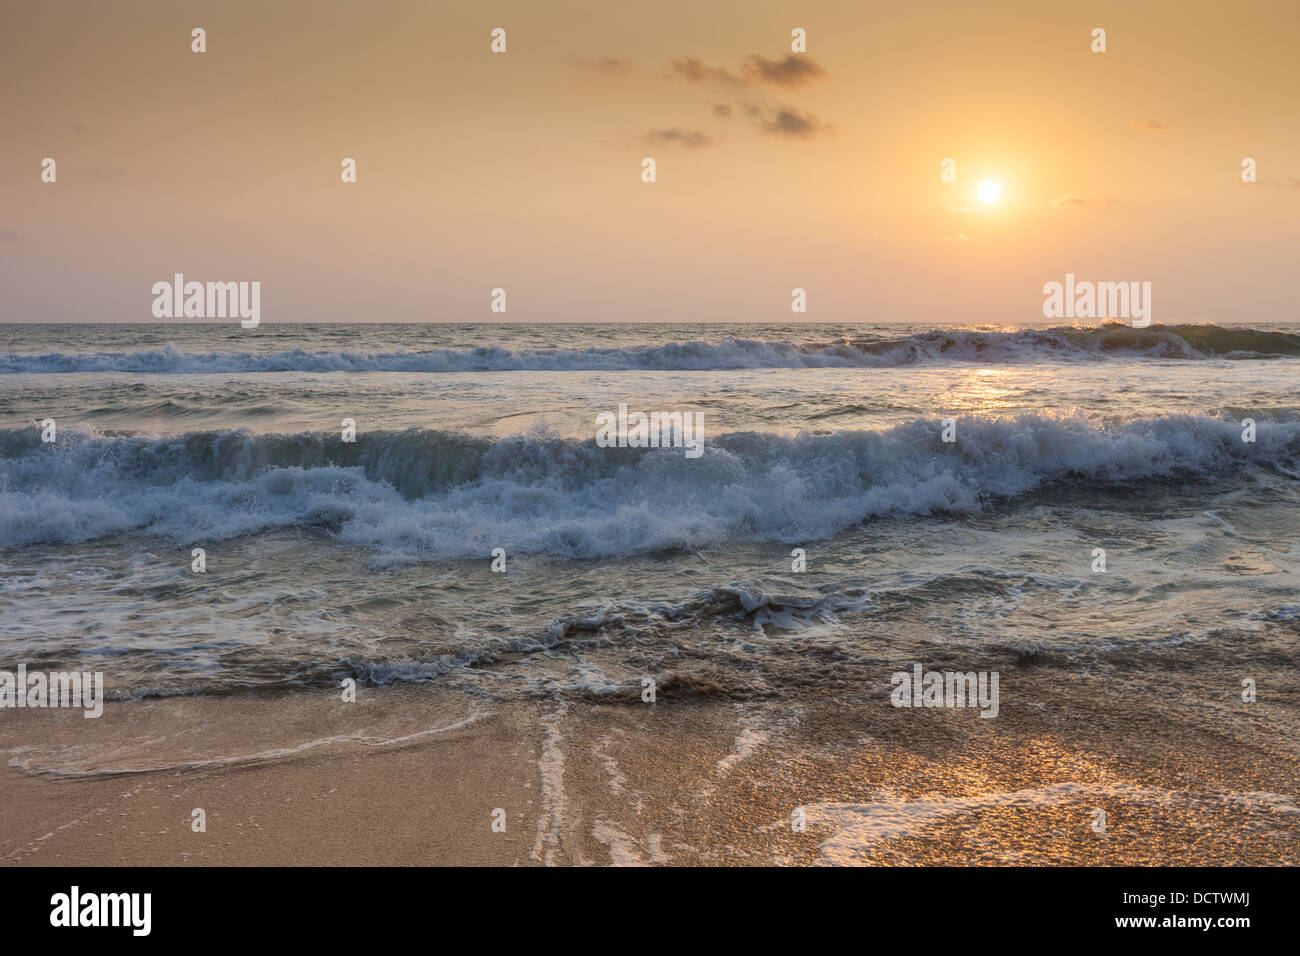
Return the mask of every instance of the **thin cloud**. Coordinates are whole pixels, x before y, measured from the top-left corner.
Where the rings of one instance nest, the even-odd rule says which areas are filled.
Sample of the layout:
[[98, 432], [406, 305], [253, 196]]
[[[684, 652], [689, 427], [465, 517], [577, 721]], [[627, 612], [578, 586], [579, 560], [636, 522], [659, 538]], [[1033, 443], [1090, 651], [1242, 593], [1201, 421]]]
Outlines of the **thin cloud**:
[[1136, 130], [1153, 131], [1162, 131], [1168, 129], [1168, 125], [1154, 120], [1149, 119], [1147, 120], [1137, 120], [1131, 121], [1131, 127]]
[[575, 55], [569, 57], [568, 63], [577, 68], [609, 75], [624, 75], [632, 72], [632, 64], [628, 61], [620, 58], [608, 57], [593, 59], [582, 58]]
[[790, 53], [784, 59], [772, 60], [757, 54], [749, 56], [742, 67], [742, 74], [747, 78], [784, 87], [798, 87], [828, 75], [827, 71], [806, 55]]
[[786, 105], [773, 111], [766, 119], [761, 121], [759, 125], [765, 132], [790, 138], [809, 139], [831, 128], [813, 114]]
[[673, 70], [690, 83], [719, 83], [729, 85], [752, 86], [758, 83], [790, 88], [798, 87], [830, 75], [828, 71], [807, 55], [791, 54], [782, 59], [771, 59], [755, 53], [745, 58], [741, 66], [739, 77], [724, 66], [710, 66], [694, 56], [683, 56], [671, 61]]
[[724, 104], [718, 104], [713, 107], [713, 113], [718, 116], [725, 117], [731, 117], [733, 113], [732, 107], [728, 104], [722, 103]]
[[685, 130], [678, 128], [667, 128], [669, 129], [651, 130], [644, 135], [643, 140], [649, 145], [679, 145], [691, 148], [705, 148], [717, 145], [712, 137], [702, 131], [694, 130]]
[[719, 82], [733, 84], [742, 82], [723, 67], [711, 67], [694, 57], [686, 56], [672, 61], [673, 69], [690, 83]]
[[15, 230], [5, 227], [0, 227], [0, 241], [7, 241], [17, 239], [18, 234]]
[[1063, 208], [1070, 206], [1086, 205], [1088, 201], [1071, 194], [1063, 194], [1052, 198], [1050, 201], [1051, 205], [1056, 208]]

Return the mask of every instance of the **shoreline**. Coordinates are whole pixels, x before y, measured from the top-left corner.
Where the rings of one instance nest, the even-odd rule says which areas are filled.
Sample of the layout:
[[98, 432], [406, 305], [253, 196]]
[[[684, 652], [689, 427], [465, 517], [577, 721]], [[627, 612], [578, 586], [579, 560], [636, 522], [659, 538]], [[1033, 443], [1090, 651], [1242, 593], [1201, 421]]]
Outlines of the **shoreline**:
[[[1279, 732], [1295, 724], [1296, 692], [1254, 704], [1193, 708], [1134, 686], [1137, 678], [1037, 667], [1004, 671], [1002, 713], [988, 721], [975, 710], [910, 710], [889, 706], [889, 685], [845, 685], [807, 699], [731, 700], [702, 686], [669, 691], [655, 705], [582, 696], [490, 702], [428, 684], [362, 689], [356, 705], [344, 705], [322, 692], [111, 702], [98, 722], [68, 712], [0, 713], [5, 766], [0, 769], [0, 859], [7, 865], [824, 865], [1184, 865], [1300, 864], [1300, 758]], [[1183, 648], [1181, 681], [1222, 671], [1212, 651]], [[206, 811], [206, 833], [191, 830], [192, 809]], [[111, 750], [126, 727], [134, 744]], [[94, 766], [123, 772], [72, 776]], [[496, 810], [504, 811], [504, 833], [492, 829]], [[1097, 809], [1105, 811], [1105, 834], [1096, 832]], [[804, 812], [804, 832], [792, 826], [796, 809]]]

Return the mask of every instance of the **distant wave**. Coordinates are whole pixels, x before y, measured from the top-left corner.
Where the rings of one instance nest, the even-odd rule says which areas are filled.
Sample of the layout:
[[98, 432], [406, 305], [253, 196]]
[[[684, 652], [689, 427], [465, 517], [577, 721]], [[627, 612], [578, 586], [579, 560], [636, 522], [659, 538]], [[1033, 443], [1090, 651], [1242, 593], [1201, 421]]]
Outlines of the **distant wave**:
[[66, 430], [56, 445], [42, 445], [37, 428], [0, 430], [0, 547], [77, 542], [126, 533], [148, 534], [182, 547], [273, 529], [305, 529], [373, 550], [377, 564], [484, 557], [494, 549], [571, 558], [599, 558], [748, 540], [803, 542], [819, 539], [874, 516], [980, 512], [991, 500], [1057, 487], [1076, 495], [1080, 484], [1132, 483], [1136, 494], [1152, 493], [1161, 480], [1225, 476], [1254, 465], [1295, 477], [1300, 457], [1300, 422], [1291, 411], [1280, 421], [1260, 421], [1256, 443], [1244, 443], [1237, 422], [1201, 416], [1168, 415], [1108, 425], [1084, 419], [1028, 415], [1005, 419], [959, 418], [957, 443], [942, 443], [938, 419], [920, 419], [885, 430], [788, 435], [742, 432], [706, 437], [704, 456], [690, 461], [680, 450], [599, 448], [594, 442], [531, 434], [500, 439], [424, 429], [359, 434], [355, 443], [343, 443], [337, 434], [256, 435], [246, 431], [196, 432], [167, 438], [115, 437]]
[[1153, 326], [1142, 330], [1109, 322], [1097, 327], [1010, 331], [939, 330], [900, 337], [808, 344], [729, 337], [718, 342], [692, 341], [651, 346], [514, 350], [493, 346], [422, 351], [370, 352], [293, 350], [262, 353], [232, 352], [185, 353], [169, 344], [160, 349], [131, 352], [0, 354], [0, 373], [136, 373], [383, 372], [429, 373], [535, 371], [703, 370], [757, 368], [825, 368], [892, 367], [948, 362], [1015, 364], [1042, 361], [1092, 361], [1113, 358], [1203, 359], [1217, 357], [1242, 359], [1300, 356], [1300, 335], [1285, 332], [1224, 328], [1212, 325]]

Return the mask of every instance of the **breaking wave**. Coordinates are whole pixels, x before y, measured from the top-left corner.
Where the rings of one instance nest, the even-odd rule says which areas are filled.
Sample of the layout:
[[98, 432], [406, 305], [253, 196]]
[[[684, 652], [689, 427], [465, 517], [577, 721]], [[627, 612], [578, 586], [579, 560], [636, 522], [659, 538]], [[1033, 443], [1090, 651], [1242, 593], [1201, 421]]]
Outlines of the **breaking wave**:
[[1252, 359], [1300, 356], [1300, 334], [1205, 325], [1150, 326], [1139, 330], [1116, 322], [1098, 326], [1009, 331], [975, 330], [938, 330], [896, 338], [844, 339], [831, 343], [801, 344], [729, 337], [717, 342], [693, 341], [647, 346], [574, 349], [509, 349], [496, 346], [389, 352], [291, 350], [259, 353], [227, 352], [185, 353], [169, 344], [160, 349], [129, 352], [0, 354], [0, 373], [51, 374], [55, 373], [214, 374], [282, 372], [379, 372], [424, 373], [546, 371], [707, 370], [758, 368], [883, 368], [950, 362], [1009, 364], [1143, 358], [1192, 360], [1212, 358]]
[[87, 430], [63, 432], [58, 444], [44, 445], [36, 428], [0, 430], [0, 547], [77, 542], [126, 533], [151, 535], [181, 545], [285, 528], [307, 529], [372, 551], [378, 564], [485, 557], [495, 548], [568, 558], [601, 558], [748, 540], [803, 542], [825, 537], [875, 516], [979, 512], [991, 502], [1032, 492], [1076, 494], [1080, 483], [1111, 484], [1221, 476], [1257, 466], [1294, 477], [1300, 460], [1300, 423], [1293, 412], [1280, 421], [1259, 422], [1256, 443], [1243, 442], [1239, 423], [1205, 416], [1169, 415], [1118, 423], [1050, 416], [958, 419], [956, 443], [942, 443], [938, 419], [920, 419], [888, 429], [789, 435], [743, 432], [706, 437], [703, 457], [687, 460], [681, 450], [600, 448], [595, 443], [537, 433], [499, 438], [425, 429], [364, 433], [348, 444], [336, 433], [256, 434], [246, 431], [195, 432], [172, 437], [109, 437]]

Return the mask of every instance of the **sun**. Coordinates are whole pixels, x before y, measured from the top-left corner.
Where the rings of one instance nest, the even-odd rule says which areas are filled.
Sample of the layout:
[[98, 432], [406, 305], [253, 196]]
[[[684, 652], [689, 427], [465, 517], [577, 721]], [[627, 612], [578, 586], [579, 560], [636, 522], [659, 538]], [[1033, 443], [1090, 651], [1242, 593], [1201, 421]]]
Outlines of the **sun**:
[[980, 186], [978, 192], [979, 199], [985, 203], [993, 203], [998, 199], [1000, 192], [999, 186], [994, 181], [987, 181]]

